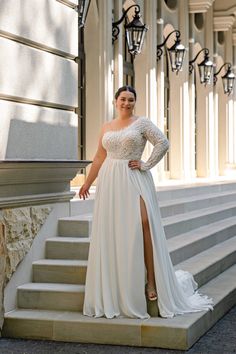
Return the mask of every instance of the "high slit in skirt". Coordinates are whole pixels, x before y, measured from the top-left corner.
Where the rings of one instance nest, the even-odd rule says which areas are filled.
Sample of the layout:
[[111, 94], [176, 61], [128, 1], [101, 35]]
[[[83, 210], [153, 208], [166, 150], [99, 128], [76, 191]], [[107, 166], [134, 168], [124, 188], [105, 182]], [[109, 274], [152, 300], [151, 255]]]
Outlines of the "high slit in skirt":
[[99, 171], [95, 199], [86, 281], [83, 314], [88, 316], [113, 318], [114, 317], [149, 318], [145, 293], [146, 272], [144, 258], [143, 233], [140, 206], [140, 197], [142, 197], [146, 207], [150, 229], [152, 244], [155, 279], [158, 297], [157, 303], [161, 317], [171, 317], [181, 314], [212, 309], [212, 300], [196, 292], [197, 284], [190, 273], [179, 270], [175, 272], [169, 254], [163, 227], [154, 183], [150, 171], [131, 170], [128, 166], [128, 160], [114, 159], [107, 157]]

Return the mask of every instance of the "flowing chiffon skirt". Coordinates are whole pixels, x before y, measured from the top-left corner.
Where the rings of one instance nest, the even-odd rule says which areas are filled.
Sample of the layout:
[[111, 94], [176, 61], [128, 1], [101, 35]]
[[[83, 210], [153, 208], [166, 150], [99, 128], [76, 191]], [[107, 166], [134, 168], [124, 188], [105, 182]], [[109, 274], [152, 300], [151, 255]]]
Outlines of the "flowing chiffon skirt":
[[178, 314], [212, 309], [212, 300], [205, 296], [201, 295], [196, 291], [197, 285], [190, 273], [180, 270], [175, 272], [168, 251], [154, 184], [150, 171], [131, 170], [128, 166], [128, 160], [112, 159], [107, 157], [99, 171], [94, 210], [86, 280], [84, 306], [83, 311], [84, 315], [99, 317], [104, 316], [108, 318], [118, 317], [149, 318], [145, 294], [145, 284], [146, 272], [144, 258], [143, 236], [140, 205], [140, 196], [144, 200], [148, 216], [152, 243], [155, 278], [158, 297], [159, 312], [162, 317], [172, 317]]

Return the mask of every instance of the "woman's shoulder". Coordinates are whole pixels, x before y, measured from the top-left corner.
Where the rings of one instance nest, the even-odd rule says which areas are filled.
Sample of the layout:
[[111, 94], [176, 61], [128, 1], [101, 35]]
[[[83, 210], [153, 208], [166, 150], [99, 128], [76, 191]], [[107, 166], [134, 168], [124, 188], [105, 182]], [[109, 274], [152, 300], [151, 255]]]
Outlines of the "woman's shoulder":
[[102, 133], [104, 133], [109, 130], [110, 130], [110, 129], [112, 126], [111, 121], [110, 121], [103, 123], [102, 127], [101, 131], [102, 129]]
[[140, 123], [144, 126], [149, 126], [153, 124], [153, 123], [149, 117], [145, 116], [139, 116], [138, 119]]

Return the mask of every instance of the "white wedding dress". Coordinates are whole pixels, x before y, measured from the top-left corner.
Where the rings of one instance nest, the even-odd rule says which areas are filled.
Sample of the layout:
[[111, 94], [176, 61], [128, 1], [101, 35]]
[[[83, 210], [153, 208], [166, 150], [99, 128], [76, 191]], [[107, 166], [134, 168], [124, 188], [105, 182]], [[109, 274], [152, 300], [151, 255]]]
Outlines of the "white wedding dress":
[[[169, 144], [162, 132], [147, 118], [140, 117], [130, 125], [120, 130], [106, 132], [103, 137], [102, 143], [107, 152], [107, 156], [99, 171], [94, 210], [86, 280], [83, 314], [89, 316], [113, 318], [114, 317], [149, 318], [145, 294], [145, 286], [146, 272], [144, 260], [144, 254], [143, 237], [140, 208], [140, 196], [144, 200], [148, 214], [153, 250], [153, 257], [159, 310], [161, 317], [172, 317], [178, 314], [212, 309], [212, 300], [196, 291], [197, 285], [190, 273], [182, 271], [175, 272], [168, 251], [155, 188], [150, 169], [157, 164], [167, 151]], [[141, 171], [137, 169], [131, 170], [128, 166], [128, 160], [140, 160], [147, 140], [154, 145], [152, 153], [148, 161], [141, 164]]]

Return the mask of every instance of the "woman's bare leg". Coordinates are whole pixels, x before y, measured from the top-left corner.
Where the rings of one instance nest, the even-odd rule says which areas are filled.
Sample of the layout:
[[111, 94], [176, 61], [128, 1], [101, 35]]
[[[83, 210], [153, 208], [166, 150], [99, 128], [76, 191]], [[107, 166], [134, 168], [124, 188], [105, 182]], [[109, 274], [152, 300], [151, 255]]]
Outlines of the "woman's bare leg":
[[[143, 237], [144, 241], [144, 259], [147, 272], [147, 275], [148, 287], [156, 289], [154, 270], [153, 257], [153, 252], [152, 243], [149, 224], [147, 212], [145, 204], [142, 198], [140, 197], [141, 218], [142, 218]], [[149, 296], [152, 297], [156, 296], [156, 292], [154, 291], [149, 291]]]

